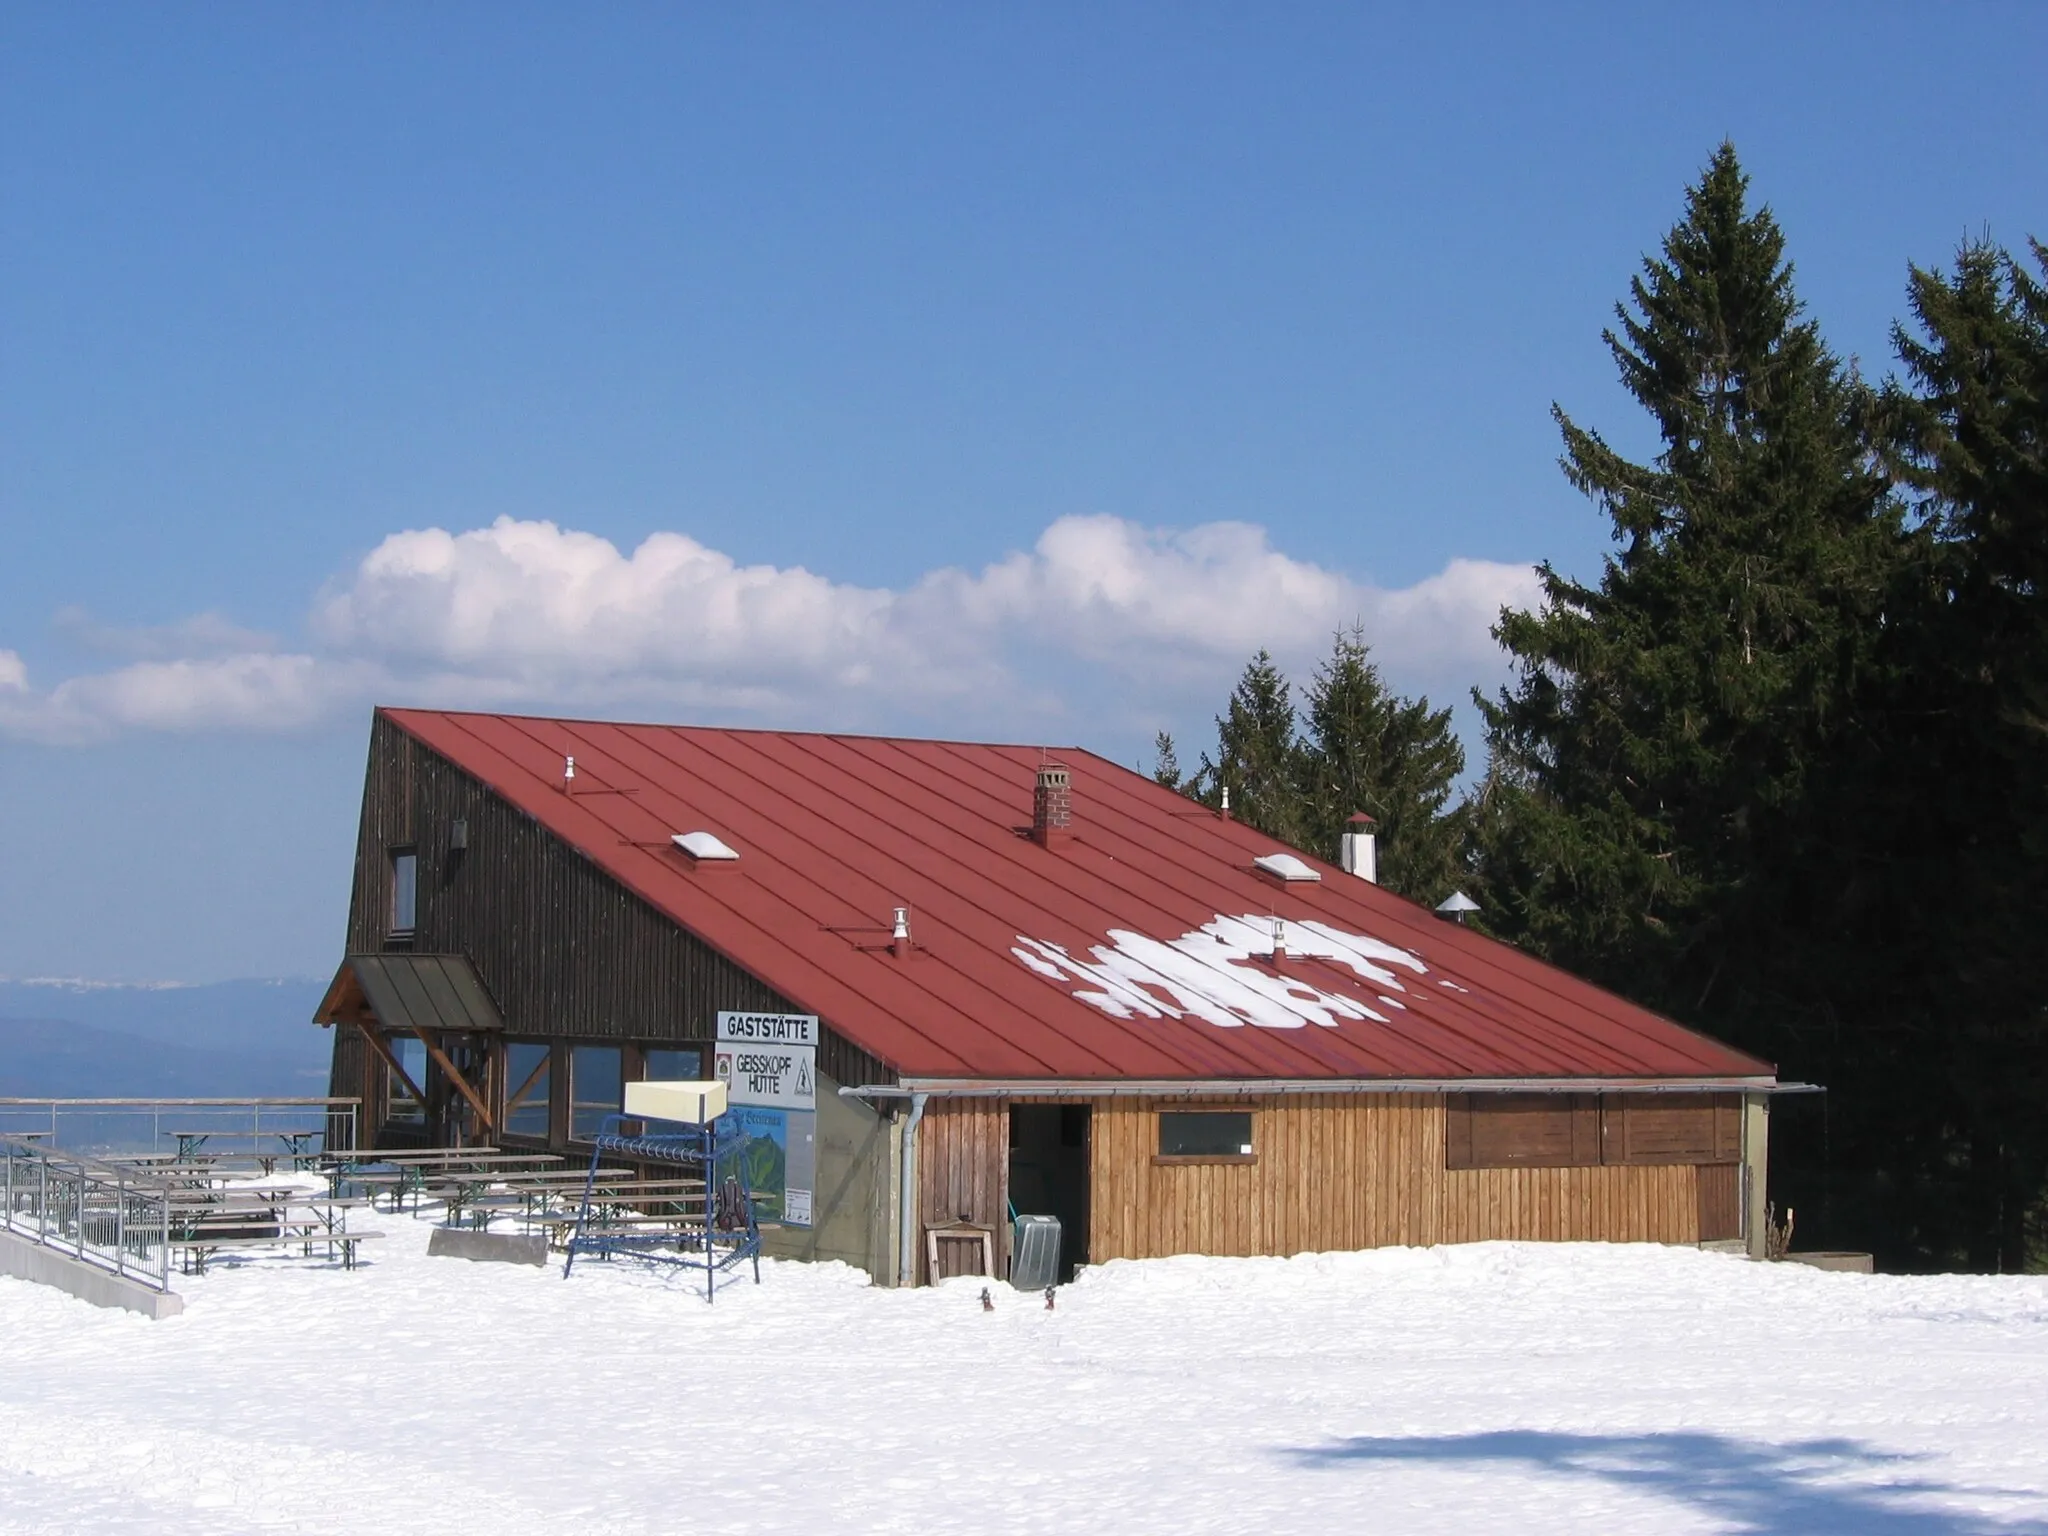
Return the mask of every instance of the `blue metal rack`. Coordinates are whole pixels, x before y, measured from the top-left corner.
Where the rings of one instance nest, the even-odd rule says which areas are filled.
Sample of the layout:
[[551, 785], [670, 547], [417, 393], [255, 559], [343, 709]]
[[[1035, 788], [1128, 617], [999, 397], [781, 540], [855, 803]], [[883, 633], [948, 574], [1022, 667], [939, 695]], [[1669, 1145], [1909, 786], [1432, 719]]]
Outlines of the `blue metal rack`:
[[[629, 1117], [608, 1114], [594, 1139], [591, 1161], [575, 1231], [570, 1238], [563, 1274], [566, 1280], [579, 1254], [629, 1257], [704, 1271], [707, 1303], [713, 1299], [717, 1275], [751, 1259], [755, 1283], [759, 1284], [760, 1231], [742, 1160], [745, 1140], [735, 1121], [725, 1116], [704, 1125], [684, 1125], [658, 1135], [625, 1135], [617, 1129]], [[608, 1157], [702, 1170], [701, 1221], [686, 1218], [675, 1231], [616, 1231], [600, 1220], [593, 1226], [593, 1197], [600, 1160]]]

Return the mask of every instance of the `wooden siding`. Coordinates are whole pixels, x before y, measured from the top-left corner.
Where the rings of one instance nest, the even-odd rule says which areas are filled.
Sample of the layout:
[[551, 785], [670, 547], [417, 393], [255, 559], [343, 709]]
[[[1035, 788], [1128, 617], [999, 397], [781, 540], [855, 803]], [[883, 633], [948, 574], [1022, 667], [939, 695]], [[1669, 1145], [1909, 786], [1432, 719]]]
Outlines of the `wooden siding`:
[[1091, 1261], [1189, 1253], [1254, 1255], [1503, 1239], [1698, 1242], [1701, 1210], [1696, 1169], [1686, 1165], [1446, 1169], [1444, 1099], [1404, 1095], [1301, 1095], [1254, 1101], [1255, 1162], [1156, 1163], [1157, 1110], [1190, 1107], [1186, 1101], [1096, 1100], [1093, 1107]]
[[[349, 953], [401, 949], [468, 956], [504, 1017], [507, 1035], [560, 1042], [692, 1044], [709, 1048], [718, 1010], [805, 1011], [606, 875], [581, 853], [380, 715], [371, 732], [346, 942]], [[849, 1086], [894, 1082], [891, 1070], [837, 1034], [824, 1020], [819, 1055], [820, 1071]], [[384, 1089], [382, 1065], [338, 1028], [330, 1091], [376, 1099]], [[390, 935], [391, 850], [408, 847], [417, 851], [417, 915], [409, 938]], [[450, 849], [455, 821], [466, 821], [467, 849]]]
[[1695, 1168], [1681, 1165], [1487, 1169], [1445, 1172], [1439, 1242], [1468, 1242], [1492, 1240], [1694, 1243], [1699, 1240]]
[[994, 1228], [998, 1275], [1005, 1272], [1008, 1243], [1006, 1206], [1009, 1138], [1009, 1104], [998, 1099], [931, 1099], [917, 1131], [917, 1176], [920, 1225], [917, 1235], [919, 1279], [930, 1281], [924, 1229], [964, 1219]]
[[1729, 1240], [1741, 1237], [1740, 1167], [1732, 1162], [1697, 1167], [1698, 1195], [1698, 1228], [1700, 1241]]

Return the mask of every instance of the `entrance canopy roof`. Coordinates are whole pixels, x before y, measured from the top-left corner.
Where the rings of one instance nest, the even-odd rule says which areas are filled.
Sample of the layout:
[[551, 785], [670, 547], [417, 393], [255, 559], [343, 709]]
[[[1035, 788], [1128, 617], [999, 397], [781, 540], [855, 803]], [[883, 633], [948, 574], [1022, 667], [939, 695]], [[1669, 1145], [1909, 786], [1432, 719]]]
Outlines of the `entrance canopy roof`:
[[499, 1011], [467, 957], [457, 955], [388, 953], [347, 955], [313, 1017], [314, 1023], [374, 1023], [393, 1030], [455, 1033], [502, 1032], [504, 1025]]

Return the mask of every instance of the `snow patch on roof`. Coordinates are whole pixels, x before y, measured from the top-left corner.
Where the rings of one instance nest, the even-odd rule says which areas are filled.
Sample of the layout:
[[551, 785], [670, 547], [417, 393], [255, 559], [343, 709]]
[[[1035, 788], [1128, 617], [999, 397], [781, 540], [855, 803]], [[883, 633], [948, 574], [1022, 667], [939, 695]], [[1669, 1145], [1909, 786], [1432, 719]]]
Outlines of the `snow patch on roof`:
[[[1271, 968], [1275, 919], [1221, 914], [1205, 925], [1169, 941], [1112, 928], [1107, 945], [1091, 945], [1087, 958], [1075, 958], [1064, 946], [1019, 935], [1011, 954], [1037, 975], [1072, 988], [1071, 995], [1117, 1019], [1196, 1017], [1218, 1027], [1298, 1028], [1311, 1024], [1335, 1029], [1346, 1018], [1387, 1022], [1386, 1017], [1359, 999], [1316, 986], [1304, 976]], [[1322, 959], [1341, 965], [1378, 989], [1405, 991], [1390, 965], [1424, 976], [1427, 967], [1411, 952], [1315, 921], [1281, 921], [1281, 934], [1288, 959]]]

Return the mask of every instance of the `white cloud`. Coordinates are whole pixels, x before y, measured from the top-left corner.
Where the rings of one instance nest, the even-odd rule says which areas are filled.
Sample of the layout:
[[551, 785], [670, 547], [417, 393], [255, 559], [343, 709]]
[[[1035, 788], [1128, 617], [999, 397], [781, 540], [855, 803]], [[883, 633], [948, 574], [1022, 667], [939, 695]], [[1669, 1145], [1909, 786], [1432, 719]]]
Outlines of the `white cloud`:
[[901, 590], [850, 586], [798, 567], [746, 566], [682, 533], [658, 533], [627, 554], [600, 536], [512, 518], [472, 531], [418, 530], [392, 534], [313, 605], [310, 650], [290, 654], [212, 614], [156, 630], [110, 630], [73, 615], [64, 622], [133, 664], [68, 679], [43, 695], [30, 690], [18, 655], [0, 653], [0, 734], [52, 741], [90, 741], [129, 730], [296, 730], [373, 699], [457, 705], [683, 713], [886, 728], [912, 718], [965, 731], [1021, 713], [1058, 714], [1086, 701], [1155, 706], [1198, 692], [1211, 706], [1252, 651], [1266, 646], [1291, 668], [1305, 669], [1337, 629], [1358, 621], [1396, 682], [1459, 689], [1501, 669], [1488, 629], [1503, 604], [1529, 605], [1537, 592], [1529, 567], [1461, 559], [1411, 588], [1386, 590], [1275, 550], [1263, 528], [1237, 522], [1161, 531], [1103, 515], [1056, 520], [1033, 545], [976, 571], [937, 569]]
[[359, 664], [301, 654], [252, 653], [222, 657], [142, 662], [103, 673], [82, 675], [62, 682], [44, 696], [25, 692], [12, 701], [0, 696], [0, 736], [64, 745], [89, 744], [131, 731], [189, 732], [216, 729], [270, 732], [298, 730], [320, 722], [334, 703], [353, 702], [371, 679]]
[[275, 637], [237, 626], [217, 612], [203, 612], [167, 626], [121, 627], [102, 624], [81, 608], [72, 607], [58, 611], [53, 625], [66, 639], [96, 653], [131, 660], [164, 660], [276, 650]]

